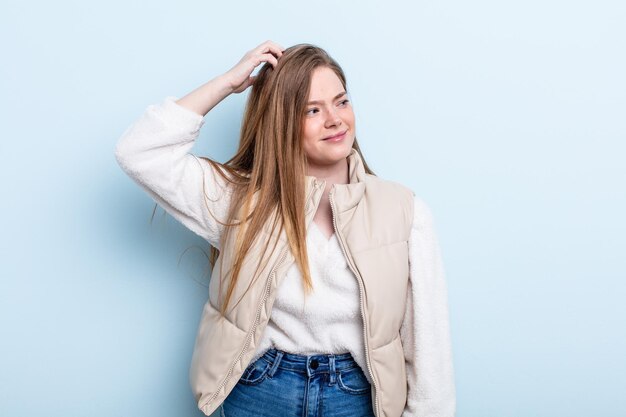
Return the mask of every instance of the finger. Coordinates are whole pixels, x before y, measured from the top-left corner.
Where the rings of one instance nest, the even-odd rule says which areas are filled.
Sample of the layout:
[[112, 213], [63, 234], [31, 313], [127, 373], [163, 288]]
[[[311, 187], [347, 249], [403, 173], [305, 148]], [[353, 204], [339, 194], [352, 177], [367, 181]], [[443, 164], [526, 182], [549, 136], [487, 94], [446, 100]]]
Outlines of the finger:
[[277, 68], [276, 67], [278, 64], [277, 59], [274, 55], [270, 54], [266, 54], [268, 55], [268, 61], [271, 65], [272, 63], [273, 68]]
[[259, 45], [255, 49], [257, 52], [264, 53], [268, 52], [271, 48], [271, 42], [272, 41], [268, 40]]
[[259, 52], [264, 53], [271, 53], [279, 57], [282, 55], [282, 51], [285, 49], [281, 47], [281, 46], [270, 40], [268, 40], [262, 44], [257, 48]]
[[282, 56], [283, 52], [286, 49], [280, 45], [274, 42], [272, 42], [272, 44], [277, 52], [279, 57]]
[[277, 64], [277, 59], [270, 53], [265, 53], [261, 55], [257, 58], [257, 59], [255, 67], [259, 65], [262, 62], [267, 62], [271, 64], [274, 68]]

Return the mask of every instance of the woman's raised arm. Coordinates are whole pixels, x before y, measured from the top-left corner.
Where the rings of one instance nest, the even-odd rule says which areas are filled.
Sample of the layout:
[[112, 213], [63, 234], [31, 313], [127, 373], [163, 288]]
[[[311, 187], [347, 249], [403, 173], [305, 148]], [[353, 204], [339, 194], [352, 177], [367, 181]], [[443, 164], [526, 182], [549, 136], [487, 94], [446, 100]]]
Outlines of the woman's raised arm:
[[247, 53], [240, 62], [224, 74], [216, 77], [180, 99], [169, 95], [160, 103], [150, 105], [134, 123], [124, 131], [115, 148], [115, 156], [120, 167], [160, 205], [163, 209], [188, 228], [218, 248], [223, 227], [215, 218], [225, 222], [230, 202], [230, 186], [208, 161], [189, 153], [204, 123], [203, 116], [229, 94], [241, 92], [255, 81], [250, 74], [260, 62], [270, 62], [276, 66], [276, 59], [272, 54], [282, 55], [282, 49], [272, 42], [268, 41]]

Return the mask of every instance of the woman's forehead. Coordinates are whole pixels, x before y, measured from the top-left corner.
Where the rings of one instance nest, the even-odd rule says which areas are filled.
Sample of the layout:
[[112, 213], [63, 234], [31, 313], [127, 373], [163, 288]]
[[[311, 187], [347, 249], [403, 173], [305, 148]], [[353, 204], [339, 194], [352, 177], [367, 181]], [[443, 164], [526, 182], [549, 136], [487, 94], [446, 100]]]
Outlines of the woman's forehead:
[[309, 94], [309, 102], [322, 102], [328, 100], [333, 100], [339, 97], [346, 92], [341, 81], [334, 71], [326, 67], [321, 67], [314, 71], [311, 78], [311, 84]]

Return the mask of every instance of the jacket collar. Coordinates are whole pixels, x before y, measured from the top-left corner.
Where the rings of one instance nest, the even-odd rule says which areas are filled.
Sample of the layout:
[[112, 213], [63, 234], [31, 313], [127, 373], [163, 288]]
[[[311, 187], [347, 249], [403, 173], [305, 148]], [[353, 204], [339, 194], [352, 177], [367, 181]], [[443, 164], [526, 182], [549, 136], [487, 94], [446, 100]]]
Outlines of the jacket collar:
[[[334, 184], [331, 190], [336, 207], [339, 213], [352, 209], [356, 206], [364, 195], [366, 174], [362, 159], [356, 149], [352, 148], [350, 153], [347, 157], [349, 168], [349, 184]], [[313, 187], [322, 190], [325, 185], [325, 180], [319, 180], [313, 176], [306, 175], [306, 195], [313, 199], [313, 194], [310, 193]]]

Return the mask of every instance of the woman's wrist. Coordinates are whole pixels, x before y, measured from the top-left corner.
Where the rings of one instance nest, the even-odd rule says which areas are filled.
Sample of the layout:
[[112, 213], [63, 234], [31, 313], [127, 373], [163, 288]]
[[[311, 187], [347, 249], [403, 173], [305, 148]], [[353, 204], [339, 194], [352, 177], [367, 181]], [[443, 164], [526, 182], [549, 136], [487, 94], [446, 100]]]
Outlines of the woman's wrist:
[[233, 88], [228, 77], [224, 74], [212, 79], [194, 90], [176, 101], [176, 103], [203, 116], [204, 116], [221, 101], [233, 92]]

